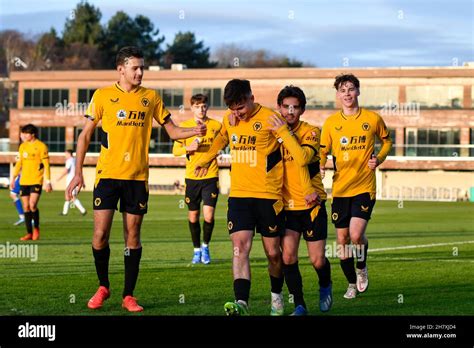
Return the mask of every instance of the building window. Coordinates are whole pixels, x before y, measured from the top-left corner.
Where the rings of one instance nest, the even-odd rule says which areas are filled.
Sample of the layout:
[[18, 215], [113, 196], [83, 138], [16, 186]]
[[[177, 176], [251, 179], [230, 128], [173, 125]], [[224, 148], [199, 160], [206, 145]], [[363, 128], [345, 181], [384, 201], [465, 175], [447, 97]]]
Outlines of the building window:
[[301, 86], [301, 88], [305, 94], [307, 103], [306, 104], [306, 109], [335, 109], [336, 91], [334, 88], [330, 87], [305, 86]]
[[49, 152], [65, 152], [65, 127], [38, 127], [38, 139], [45, 143], [48, 147]]
[[151, 138], [150, 142], [149, 151], [151, 153], [172, 153], [173, 142], [163, 127], [159, 127], [157, 128], [152, 128]]
[[460, 109], [463, 107], [463, 86], [406, 86], [406, 98], [408, 103], [419, 103], [420, 108], [447, 109], [445, 108]]
[[471, 128], [470, 131], [470, 142], [469, 155], [470, 157], [474, 157], [474, 128]]
[[78, 103], [89, 103], [96, 89], [79, 89], [78, 92]]
[[69, 89], [24, 89], [24, 108], [53, 108], [59, 103], [63, 105], [67, 105], [69, 101]]
[[[94, 153], [99, 153], [101, 149], [101, 140], [103, 135], [102, 128], [100, 127], [96, 127], [94, 133], [91, 138], [89, 146], [87, 152]], [[74, 147], [76, 150], [77, 146], [77, 140], [83, 128], [75, 127], [74, 132]]]
[[192, 90], [193, 95], [199, 94], [203, 94], [208, 96], [208, 103], [210, 107], [220, 108], [224, 108], [225, 106], [223, 100], [223, 96], [222, 89], [220, 88], [193, 88], [193, 92]]
[[182, 105], [183, 105], [184, 98], [184, 94], [183, 89], [156, 89], [156, 90], [160, 95], [162, 99], [165, 106], [169, 108], [173, 107], [178, 108]]
[[360, 87], [359, 105], [365, 108], [378, 109], [382, 108], [386, 108], [389, 106], [398, 104], [399, 98], [399, 87], [375, 86], [370, 86], [368, 87]]
[[455, 146], [460, 144], [460, 129], [427, 129], [405, 128], [405, 142], [406, 146], [405, 151], [405, 156], [442, 156], [447, 157], [460, 156], [460, 147]]

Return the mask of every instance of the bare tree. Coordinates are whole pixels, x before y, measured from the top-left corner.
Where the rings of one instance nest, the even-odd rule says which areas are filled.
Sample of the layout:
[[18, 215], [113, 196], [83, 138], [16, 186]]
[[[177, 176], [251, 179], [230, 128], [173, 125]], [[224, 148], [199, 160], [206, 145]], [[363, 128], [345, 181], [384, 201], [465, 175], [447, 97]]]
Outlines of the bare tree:
[[216, 49], [211, 58], [218, 61], [218, 68], [229, 68], [244, 67], [249, 68], [264, 67], [293, 67], [312, 66], [310, 65], [283, 55], [279, 55], [264, 49], [260, 49], [256, 50], [248, 48], [240, 47], [235, 44], [223, 44]]
[[23, 70], [27, 69], [30, 70], [30, 64], [33, 64], [34, 56], [34, 51], [35, 45], [34, 41], [26, 38], [25, 35], [15, 30], [6, 30], [1, 32], [0, 33], [0, 64], [1, 68], [0, 74], [7, 75], [13, 70]]

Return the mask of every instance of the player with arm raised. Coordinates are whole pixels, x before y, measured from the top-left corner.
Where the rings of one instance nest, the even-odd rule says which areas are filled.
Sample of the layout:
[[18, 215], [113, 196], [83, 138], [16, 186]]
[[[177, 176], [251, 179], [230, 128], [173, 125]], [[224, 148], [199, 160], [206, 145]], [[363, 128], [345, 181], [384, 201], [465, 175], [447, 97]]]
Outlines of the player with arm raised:
[[207, 133], [205, 125], [199, 125], [193, 128], [178, 128], [173, 122], [159, 95], [155, 90], [141, 87], [144, 69], [143, 52], [136, 47], [128, 46], [119, 50], [116, 59], [116, 64], [119, 75], [119, 81], [111, 86], [96, 90], [86, 112], [87, 121], [78, 139], [76, 155], [76, 174], [65, 192], [67, 201], [73, 199], [74, 190], [80, 191], [84, 184], [83, 173], [83, 165], [87, 149], [96, 126], [101, 121], [103, 133], [101, 150], [96, 169], [96, 177], [93, 194], [94, 224], [94, 234], [92, 244], [92, 250], [100, 286], [88, 303], [89, 309], [99, 309], [110, 295], [108, 271], [110, 253], [109, 239], [113, 216], [119, 202], [123, 220], [125, 250], [124, 254], [125, 278], [122, 307], [131, 312], [143, 311], [143, 307], [138, 305], [133, 293], [137, 281], [142, 250], [140, 235], [141, 224], [148, 207], [148, 155], [153, 119], [163, 126], [173, 140]]

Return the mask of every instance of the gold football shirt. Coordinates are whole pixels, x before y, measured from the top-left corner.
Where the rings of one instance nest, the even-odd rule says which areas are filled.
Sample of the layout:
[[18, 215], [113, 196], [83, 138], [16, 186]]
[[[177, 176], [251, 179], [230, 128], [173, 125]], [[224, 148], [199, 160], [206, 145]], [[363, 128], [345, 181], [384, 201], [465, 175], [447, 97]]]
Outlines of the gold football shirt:
[[48, 147], [41, 141], [36, 139], [32, 142], [23, 142], [19, 148], [19, 158], [14, 169], [14, 178], [21, 172], [20, 185], [43, 185], [43, 177], [46, 177], [46, 180], [50, 180], [50, 169]]
[[357, 114], [349, 116], [340, 111], [330, 116], [325, 122], [322, 130], [320, 150], [321, 163], [323, 167], [327, 160], [327, 155], [331, 152], [333, 157], [334, 171], [332, 191], [333, 197], [349, 197], [368, 192], [374, 199], [376, 191], [375, 172], [368, 167], [368, 162], [374, 152], [375, 137], [378, 137], [382, 144], [380, 151], [377, 155], [379, 163], [383, 162], [390, 151], [392, 144], [388, 130], [381, 116], [370, 110], [360, 108]]
[[[216, 159], [212, 160], [206, 175], [202, 177], [196, 177], [194, 172], [196, 165], [210, 148], [216, 136], [218, 135], [221, 128], [221, 123], [213, 119], [207, 118], [205, 122], [207, 129], [206, 135], [202, 137], [198, 136], [194, 136], [189, 138], [175, 141], [173, 148], [173, 155], [178, 156], [185, 155], [186, 153], [186, 147], [188, 146], [197, 139], [199, 139], [199, 145], [197, 150], [191, 155], [186, 155], [186, 171], [185, 176], [186, 179], [200, 180], [218, 177], [218, 165]], [[197, 127], [197, 123], [193, 118], [180, 123], [179, 126], [184, 127]]]
[[283, 192], [283, 199], [285, 206], [285, 210], [304, 210], [309, 208], [306, 204], [304, 197], [308, 194], [316, 192], [323, 201], [327, 198], [321, 178], [319, 167], [319, 153], [320, 129], [303, 121], [299, 121], [297, 126], [293, 130], [289, 131], [287, 127], [281, 127], [277, 132], [283, 141], [283, 159], [284, 169]]
[[279, 113], [256, 103], [252, 115], [245, 120], [241, 121], [235, 126], [230, 126], [228, 117], [231, 111], [226, 112], [223, 119], [222, 127], [211, 148], [203, 157], [198, 165], [207, 165], [217, 154], [224, 147], [229, 143], [231, 158], [231, 184], [229, 197], [276, 199], [280, 200], [283, 181], [283, 166], [280, 145], [275, 134], [269, 128], [269, 119], [271, 115]]
[[169, 112], [165, 107], [160, 96], [155, 90], [142, 87], [136, 88], [128, 93], [117, 84], [96, 90], [85, 115], [96, 123], [102, 121], [102, 144], [99, 158], [96, 168], [96, 181], [102, 178], [129, 180], [148, 180], [148, 161], [149, 145], [152, 128], [153, 118], [161, 125], [165, 124], [170, 116]]

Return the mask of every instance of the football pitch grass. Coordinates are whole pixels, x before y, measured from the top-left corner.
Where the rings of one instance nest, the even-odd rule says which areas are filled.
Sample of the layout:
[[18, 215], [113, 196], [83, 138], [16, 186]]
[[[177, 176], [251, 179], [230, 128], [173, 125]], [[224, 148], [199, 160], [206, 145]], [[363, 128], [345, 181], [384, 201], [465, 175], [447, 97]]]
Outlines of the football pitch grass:
[[[210, 247], [212, 263], [191, 265], [192, 247], [187, 220], [187, 211], [182, 196], [150, 196], [149, 209], [142, 226], [143, 253], [135, 295], [146, 310], [138, 314], [131, 314], [121, 309], [121, 295], [123, 288], [123, 245], [121, 214], [116, 213], [110, 240], [111, 253], [110, 266], [111, 297], [100, 310], [92, 311], [86, 307], [87, 301], [96, 290], [98, 285], [91, 249], [93, 223], [91, 193], [83, 192], [79, 197], [89, 212], [83, 218], [76, 209], [71, 209], [68, 216], [59, 216], [63, 203], [63, 192], [43, 193], [39, 206], [41, 214], [41, 239], [34, 242], [22, 242], [18, 239], [26, 233], [24, 226], [13, 227], [17, 215], [6, 190], [1, 190], [0, 199], [0, 245], [34, 244], [38, 246], [37, 262], [26, 258], [0, 257], [0, 315], [178, 315], [224, 315], [223, 306], [225, 302], [233, 300], [232, 275], [231, 268], [232, 248], [226, 226], [226, 213], [227, 197], [220, 195], [216, 215], [216, 223]], [[303, 278], [305, 298], [310, 315], [367, 315], [473, 315], [474, 223], [474, 204], [465, 202], [415, 202], [377, 201], [367, 233], [370, 245], [368, 261], [370, 285], [368, 290], [353, 300], [343, 299], [347, 284], [337, 259], [331, 256], [334, 303], [330, 313], [324, 314], [318, 310], [319, 293], [316, 274], [308, 260], [305, 242], [301, 242], [299, 263]], [[250, 315], [268, 315], [270, 310], [270, 284], [265, 257], [259, 235], [255, 236], [251, 256], [252, 281], [250, 299]], [[327, 244], [332, 246], [335, 240], [335, 228], [329, 224]], [[285, 284], [285, 315], [293, 311]]]

